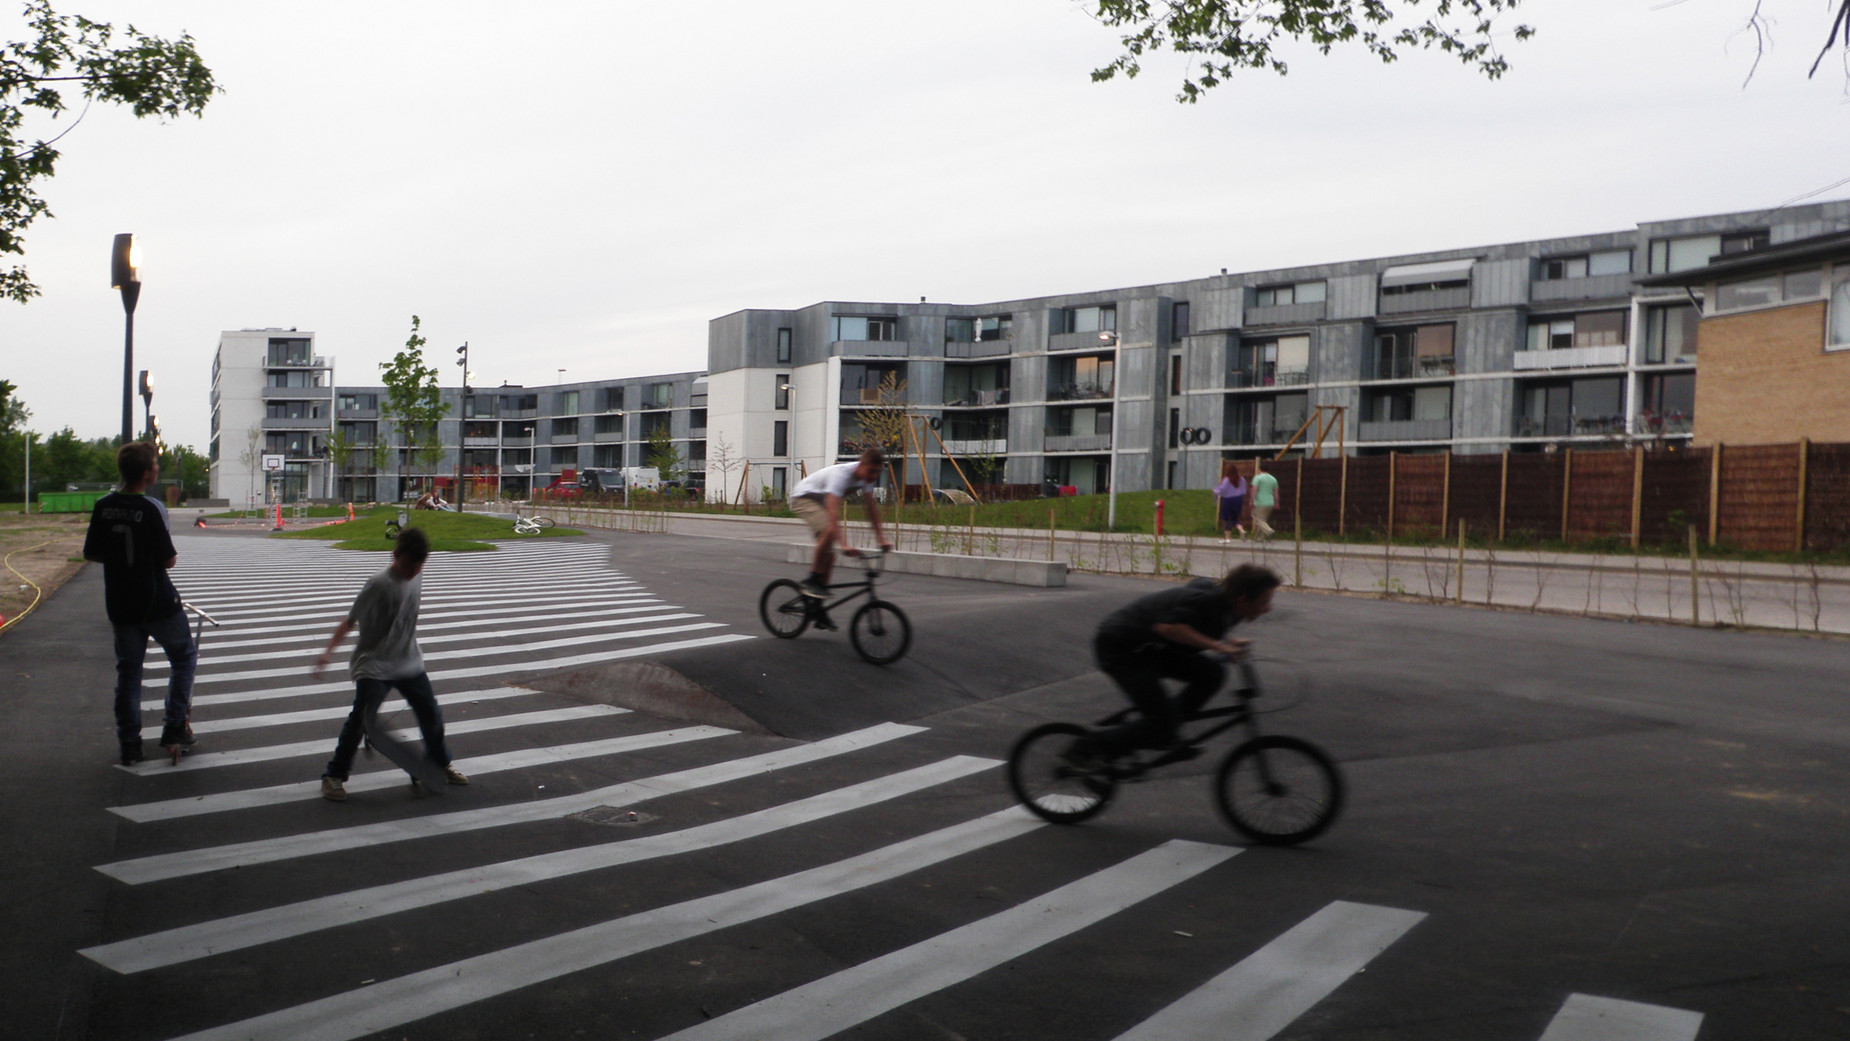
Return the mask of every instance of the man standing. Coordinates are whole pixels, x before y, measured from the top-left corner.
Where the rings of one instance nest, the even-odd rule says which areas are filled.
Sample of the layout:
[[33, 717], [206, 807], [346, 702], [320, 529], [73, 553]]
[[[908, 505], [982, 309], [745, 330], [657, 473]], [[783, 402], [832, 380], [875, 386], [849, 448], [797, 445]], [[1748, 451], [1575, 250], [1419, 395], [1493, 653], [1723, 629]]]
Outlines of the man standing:
[[122, 488], [95, 503], [82, 554], [86, 560], [103, 563], [106, 614], [113, 627], [117, 677], [114, 705], [121, 764], [130, 766], [142, 758], [142, 679], [147, 643], [151, 637], [162, 647], [171, 665], [160, 744], [172, 754], [189, 749], [195, 743], [188, 721], [197, 653], [180, 597], [167, 572], [177, 563], [177, 552], [170, 537], [165, 506], [145, 491], [159, 479], [158, 451], [151, 443], [137, 442], [122, 446], [116, 455]]
[[[793, 512], [807, 523], [816, 536], [811, 575], [801, 584], [804, 594], [815, 599], [826, 599], [837, 543], [850, 556], [859, 552], [848, 545], [841, 514], [844, 498], [877, 484], [885, 461], [884, 452], [874, 447], [863, 452], [857, 462], [840, 464], [820, 469], [804, 478], [792, 492], [790, 503]], [[885, 540], [880, 511], [871, 496], [862, 495], [872, 528], [883, 549], [891, 550], [893, 545]], [[820, 628], [834, 628], [825, 618], [817, 623]]]
[[1253, 497], [1253, 517], [1255, 534], [1262, 541], [1268, 540], [1275, 533], [1268, 521], [1277, 503], [1277, 479], [1267, 471], [1264, 459], [1254, 459], [1256, 473], [1251, 482]]
[[424, 746], [423, 756], [441, 770], [450, 785], [468, 785], [469, 779], [453, 767], [445, 744], [443, 720], [415, 638], [421, 599], [421, 573], [430, 552], [427, 536], [418, 528], [407, 528], [395, 539], [390, 568], [370, 578], [311, 670], [319, 678], [338, 644], [357, 626], [360, 634], [350, 662], [350, 673], [357, 687], [353, 707], [339, 735], [335, 752], [322, 778], [322, 795], [333, 802], [347, 799], [345, 785], [362, 735], [401, 766], [414, 762], [394, 737], [376, 730], [376, 713], [390, 689], [397, 688], [416, 716]]

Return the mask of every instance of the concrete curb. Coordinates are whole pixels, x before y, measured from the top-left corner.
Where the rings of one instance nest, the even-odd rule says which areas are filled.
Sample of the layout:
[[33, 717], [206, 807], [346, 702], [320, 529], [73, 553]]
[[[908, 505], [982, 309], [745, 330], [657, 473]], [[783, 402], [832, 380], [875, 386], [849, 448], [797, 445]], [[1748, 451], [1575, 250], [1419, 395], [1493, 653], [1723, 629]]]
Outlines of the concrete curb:
[[[886, 556], [885, 571], [1038, 587], [1064, 587], [1067, 583], [1067, 565], [1063, 562], [911, 552], [891, 552]], [[815, 549], [810, 544], [787, 546], [786, 562], [796, 564], [810, 564]]]

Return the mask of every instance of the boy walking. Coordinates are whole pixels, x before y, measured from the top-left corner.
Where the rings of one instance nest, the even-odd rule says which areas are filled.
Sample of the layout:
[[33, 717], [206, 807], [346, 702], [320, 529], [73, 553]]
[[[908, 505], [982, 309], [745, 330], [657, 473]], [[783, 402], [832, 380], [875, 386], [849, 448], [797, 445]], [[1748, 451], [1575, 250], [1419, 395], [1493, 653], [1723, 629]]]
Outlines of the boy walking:
[[345, 785], [362, 735], [395, 762], [412, 762], [410, 749], [376, 727], [377, 712], [390, 689], [396, 688], [414, 712], [424, 744], [423, 756], [442, 771], [450, 785], [467, 785], [469, 779], [453, 767], [445, 745], [442, 717], [415, 638], [421, 598], [421, 572], [430, 552], [427, 538], [420, 529], [407, 528], [396, 538], [390, 568], [368, 580], [312, 670], [319, 678], [340, 642], [357, 626], [360, 635], [350, 662], [350, 674], [357, 686], [353, 708], [339, 735], [335, 751], [322, 778], [322, 796], [335, 802], [347, 799]]
[[84, 559], [103, 563], [106, 613], [113, 628], [117, 678], [114, 705], [121, 764], [130, 766], [142, 758], [142, 674], [149, 638], [160, 644], [171, 665], [160, 744], [172, 752], [188, 750], [195, 742], [188, 722], [197, 653], [179, 595], [167, 573], [177, 562], [177, 553], [170, 537], [165, 506], [145, 491], [159, 479], [158, 451], [148, 442], [124, 444], [116, 454], [122, 488], [96, 502], [83, 548]]

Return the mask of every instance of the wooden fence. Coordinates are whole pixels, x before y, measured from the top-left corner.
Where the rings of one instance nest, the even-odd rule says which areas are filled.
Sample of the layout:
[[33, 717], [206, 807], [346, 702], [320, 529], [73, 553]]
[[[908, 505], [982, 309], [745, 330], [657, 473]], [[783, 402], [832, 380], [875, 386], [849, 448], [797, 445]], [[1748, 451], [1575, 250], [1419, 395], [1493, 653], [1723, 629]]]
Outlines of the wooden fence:
[[[1468, 536], [1509, 541], [1682, 545], [1692, 524], [1703, 541], [1749, 551], [1826, 553], [1850, 549], [1850, 444], [1799, 443], [1648, 451], [1644, 449], [1489, 455], [1429, 454], [1286, 460], [1267, 464], [1279, 483], [1279, 502], [1271, 524], [1284, 533], [1301, 517], [1304, 529], [1340, 534], [1368, 532], [1395, 538], [1455, 538], [1462, 523]], [[1240, 467], [1250, 478], [1250, 461]]]

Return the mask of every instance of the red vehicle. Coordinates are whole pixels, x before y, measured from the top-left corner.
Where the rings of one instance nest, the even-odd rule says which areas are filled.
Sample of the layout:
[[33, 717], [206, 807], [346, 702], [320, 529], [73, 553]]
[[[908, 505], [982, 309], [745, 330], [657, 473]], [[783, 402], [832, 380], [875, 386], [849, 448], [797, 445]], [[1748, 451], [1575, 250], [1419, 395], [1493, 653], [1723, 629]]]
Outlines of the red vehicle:
[[541, 497], [548, 499], [576, 498], [582, 495], [582, 490], [577, 480], [577, 474], [575, 468], [565, 468], [560, 475], [541, 491]]

